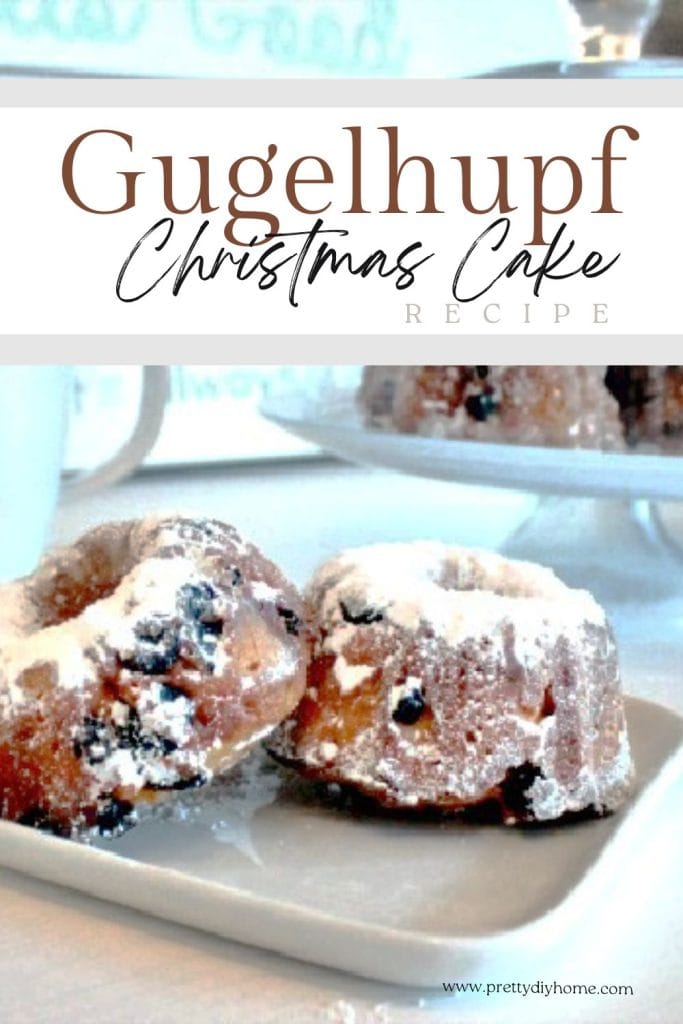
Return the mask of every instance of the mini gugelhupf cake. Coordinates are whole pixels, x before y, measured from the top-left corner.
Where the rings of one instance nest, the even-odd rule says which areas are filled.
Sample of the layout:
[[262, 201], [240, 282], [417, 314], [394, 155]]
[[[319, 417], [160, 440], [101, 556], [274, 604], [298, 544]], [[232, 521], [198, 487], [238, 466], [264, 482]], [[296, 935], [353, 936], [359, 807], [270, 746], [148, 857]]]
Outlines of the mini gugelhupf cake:
[[96, 528], [72, 546], [51, 553], [31, 577], [0, 587], [0, 816], [67, 836], [93, 831], [117, 833], [136, 821], [136, 804], [159, 793], [201, 785], [229, 768], [293, 709], [304, 691], [306, 664], [300, 597], [279, 570], [231, 527], [216, 521], [175, 517], [116, 523]]
[[460, 809], [496, 805], [505, 823], [548, 820], [589, 809], [599, 815], [618, 807], [628, 795], [633, 770], [629, 749], [615, 645], [603, 611], [587, 592], [569, 589], [550, 570], [494, 555], [427, 542], [373, 546], [345, 552], [320, 567], [307, 589], [306, 600], [313, 628], [307, 692], [295, 712], [272, 737], [267, 746], [278, 759], [315, 779], [349, 785], [388, 807]]
[[365, 366], [358, 402], [368, 426], [425, 436], [483, 440], [491, 442], [616, 450], [641, 445], [672, 453], [683, 451], [683, 366], [576, 367], [546, 366]]
[[605, 367], [519, 366], [407, 366], [365, 368], [359, 403], [370, 426], [435, 437], [486, 440], [491, 442], [608, 449], [621, 449], [624, 444], [618, 401], [605, 385]]

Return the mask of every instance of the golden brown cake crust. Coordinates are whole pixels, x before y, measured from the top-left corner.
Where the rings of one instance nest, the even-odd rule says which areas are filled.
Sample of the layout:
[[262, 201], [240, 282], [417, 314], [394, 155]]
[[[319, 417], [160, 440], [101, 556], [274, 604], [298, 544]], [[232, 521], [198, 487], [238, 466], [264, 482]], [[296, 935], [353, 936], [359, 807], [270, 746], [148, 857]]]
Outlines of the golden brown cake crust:
[[255, 740], [272, 729], [296, 704], [304, 690], [305, 656], [300, 597], [279, 570], [231, 527], [217, 521], [170, 517], [109, 524], [92, 530], [72, 546], [49, 554], [33, 576], [0, 588], [0, 812], [5, 818], [69, 834], [94, 828], [112, 833], [133, 822], [135, 803], [160, 791], [200, 785], [238, 760]]
[[470, 439], [499, 443], [620, 450], [625, 445], [618, 401], [605, 384], [606, 367], [568, 366], [438, 366], [366, 367], [358, 400], [368, 425], [410, 434], [456, 439]]
[[306, 596], [315, 626], [307, 692], [297, 710], [268, 743], [275, 756], [314, 778], [350, 785], [388, 807], [459, 809], [497, 800], [506, 821], [547, 820], [591, 807], [600, 813], [620, 805], [628, 791], [632, 772], [614, 642], [603, 612], [587, 592], [570, 590], [547, 569], [490, 554], [428, 543], [380, 545], [348, 551], [324, 564], [314, 576]]
[[457, 366], [438, 365], [432, 366], [365, 366], [357, 400], [366, 424], [374, 428], [432, 437], [570, 448], [594, 448], [621, 451], [631, 447], [679, 455], [683, 447], [683, 366]]

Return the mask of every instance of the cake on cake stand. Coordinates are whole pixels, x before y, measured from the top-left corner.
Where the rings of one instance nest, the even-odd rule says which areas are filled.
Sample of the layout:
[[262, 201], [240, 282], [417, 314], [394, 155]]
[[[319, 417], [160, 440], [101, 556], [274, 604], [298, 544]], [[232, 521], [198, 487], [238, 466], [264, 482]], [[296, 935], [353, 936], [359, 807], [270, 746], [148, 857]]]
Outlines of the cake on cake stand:
[[[570, 585], [589, 589], [608, 609], [622, 647], [648, 672], [668, 673], [680, 657], [680, 644], [683, 640], [683, 548], [677, 540], [676, 507], [659, 504], [683, 499], [683, 457], [635, 451], [614, 452], [487, 443], [394, 433], [366, 427], [356, 399], [361, 377], [361, 367], [316, 367], [309, 370], [304, 382], [276, 381], [269, 387], [261, 408], [267, 418], [300, 437], [352, 462], [455, 483], [519, 490], [536, 496], [533, 512], [506, 537], [499, 550], [508, 556], [536, 561], [551, 567]], [[452, 536], [441, 538], [457, 544], [459, 540], [455, 516]], [[420, 522], [415, 522], [415, 537], [420, 535]]]

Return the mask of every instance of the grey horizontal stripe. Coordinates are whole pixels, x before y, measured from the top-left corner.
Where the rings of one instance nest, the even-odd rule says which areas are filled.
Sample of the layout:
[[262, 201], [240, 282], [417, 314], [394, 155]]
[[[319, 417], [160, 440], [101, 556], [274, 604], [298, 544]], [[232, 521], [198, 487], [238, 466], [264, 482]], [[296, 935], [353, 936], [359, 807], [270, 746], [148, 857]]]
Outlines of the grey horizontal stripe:
[[[563, 80], [514, 79], [400, 80], [276, 80], [272, 79], [252, 80], [140, 79], [95, 77], [82, 78], [18, 77], [0, 79], [0, 105], [20, 107], [96, 107], [100, 106], [217, 107], [229, 106], [278, 108], [303, 106], [310, 107], [354, 106], [359, 107], [509, 107], [606, 106], [618, 108], [651, 107], [674, 107], [683, 105], [683, 78], [606, 80], [602, 79]], [[46, 74], [46, 69], [36, 69], [39, 76]]]
[[257, 335], [248, 337], [143, 335], [102, 335], [94, 339], [91, 335], [7, 336], [0, 338], [0, 364], [53, 364], [134, 365], [146, 364], [297, 365], [416, 364], [453, 364], [456, 358], [462, 364], [594, 365], [615, 364], [677, 365], [683, 363], [683, 339], [679, 336], [539, 335], [465, 335], [439, 336], [417, 333], [413, 335], [330, 335], [325, 337], [294, 335]]

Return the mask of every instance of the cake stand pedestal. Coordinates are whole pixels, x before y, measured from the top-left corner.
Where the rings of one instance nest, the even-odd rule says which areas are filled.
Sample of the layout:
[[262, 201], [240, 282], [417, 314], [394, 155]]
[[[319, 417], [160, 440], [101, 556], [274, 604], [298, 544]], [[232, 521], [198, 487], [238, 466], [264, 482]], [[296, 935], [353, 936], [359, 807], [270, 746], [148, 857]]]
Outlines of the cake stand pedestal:
[[538, 561], [551, 567], [570, 585], [591, 590], [600, 601], [608, 604], [651, 601], [661, 602], [682, 594], [681, 573], [683, 569], [683, 554], [664, 526], [656, 505], [646, 500], [635, 500], [545, 495], [539, 498], [535, 512], [520, 525], [502, 546], [501, 552], [510, 557]]

